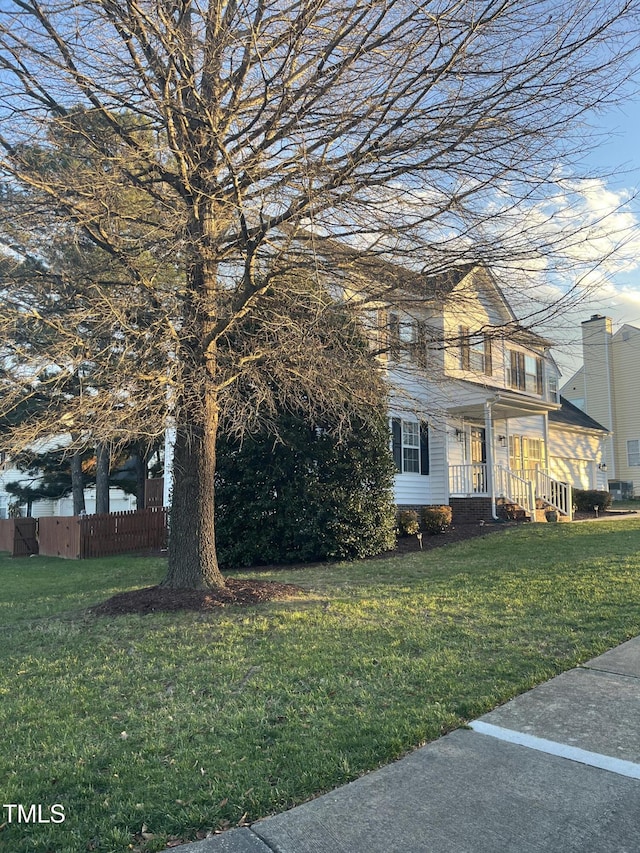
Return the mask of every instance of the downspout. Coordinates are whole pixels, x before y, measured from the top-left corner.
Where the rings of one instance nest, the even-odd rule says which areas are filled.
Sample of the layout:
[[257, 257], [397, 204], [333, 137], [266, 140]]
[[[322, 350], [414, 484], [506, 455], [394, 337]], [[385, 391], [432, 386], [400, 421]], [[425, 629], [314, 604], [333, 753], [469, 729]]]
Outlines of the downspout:
[[485, 401], [485, 426], [487, 437], [486, 445], [487, 455], [487, 468], [490, 486], [491, 512], [494, 521], [498, 520], [496, 505], [496, 501], [494, 475], [494, 442], [491, 401]]

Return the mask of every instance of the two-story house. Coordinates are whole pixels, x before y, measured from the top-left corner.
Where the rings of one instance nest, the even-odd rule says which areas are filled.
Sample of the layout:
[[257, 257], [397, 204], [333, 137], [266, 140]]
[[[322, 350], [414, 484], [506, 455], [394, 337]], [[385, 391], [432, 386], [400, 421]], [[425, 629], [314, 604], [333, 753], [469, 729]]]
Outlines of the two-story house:
[[433, 283], [433, 296], [403, 303], [403, 309], [379, 305], [379, 325], [386, 327], [387, 347], [384, 362], [392, 392], [390, 417], [393, 453], [396, 465], [395, 498], [401, 508], [450, 503], [459, 521], [498, 518], [504, 505], [521, 507], [529, 517], [545, 520], [543, 508], [554, 507], [564, 519], [572, 516], [571, 488], [606, 488], [602, 448], [608, 434], [603, 426], [559, 397], [559, 373], [548, 340], [522, 327], [490, 272], [482, 266], [466, 266]]
[[611, 431], [605, 446], [605, 458], [610, 490], [616, 499], [640, 495], [640, 378], [638, 371], [640, 364], [640, 328], [625, 323], [614, 334], [611, 318], [597, 314], [582, 323], [582, 342], [583, 366], [563, 385], [562, 394], [577, 407], [607, 427]]
[[[483, 265], [461, 265], [440, 276], [429, 278], [327, 239], [319, 240], [317, 269], [331, 288], [356, 307], [390, 388], [390, 444], [397, 471], [394, 488], [396, 505], [401, 508], [448, 504], [454, 508], [454, 521], [472, 521], [497, 519], [505, 506], [520, 508], [531, 519], [545, 520], [545, 508], [555, 508], [563, 519], [572, 518], [572, 488], [606, 488], [603, 446], [609, 430], [559, 396], [560, 374], [548, 340], [521, 325], [492, 274]], [[165, 448], [165, 503], [170, 496], [173, 432], [168, 429]], [[316, 243], [314, 235], [300, 234], [299, 242]]]

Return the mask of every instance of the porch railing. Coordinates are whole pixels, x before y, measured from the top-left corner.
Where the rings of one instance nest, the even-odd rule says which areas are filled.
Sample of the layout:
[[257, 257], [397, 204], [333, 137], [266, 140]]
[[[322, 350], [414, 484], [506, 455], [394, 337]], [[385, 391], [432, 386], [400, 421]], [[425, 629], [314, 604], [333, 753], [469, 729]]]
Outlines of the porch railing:
[[563, 514], [567, 516], [571, 519], [573, 510], [572, 501], [572, 489], [571, 485], [559, 481], [552, 478], [542, 470], [536, 470], [535, 474], [536, 490], [536, 496], [540, 498]]
[[484, 463], [475, 463], [464, 465], [453, 465], [449, 467], [450, 494], [454, 496], [459, 496], [486, 495], [488, 490], [487, 465]]
[[535, 507], [535, 488], [533, 482], [522, 477], [511, 470], [499, 465], [494, 468], [494, 488], [496, 496], [503, 498], [522, 507], [528, 513], [533, 514]]
[[[554, 479], [540, 469], [515, 472], [503, 466], [498, 465], [493, 467], [494, 494], [520, 506], [533, 516], [536, 506], [536, 498], [540, 498], [548, 505], [553, 507], [565, 516], [572, 517], [572, 493], [571, 486]], [[449, 467], [449, 484], [451, 497], [489, 495], [489, 483], [487, 466], [484, 462], [464, 465], [454, 465]]]

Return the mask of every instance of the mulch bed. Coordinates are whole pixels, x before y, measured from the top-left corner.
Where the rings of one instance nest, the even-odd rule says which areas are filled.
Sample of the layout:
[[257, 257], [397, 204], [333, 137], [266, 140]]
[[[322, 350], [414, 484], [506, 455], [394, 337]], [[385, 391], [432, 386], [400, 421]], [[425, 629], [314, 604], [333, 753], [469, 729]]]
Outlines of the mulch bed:
[[417, 536], [407, 536], [399, 538], [394, 549], [376, 556], [370, 559], [378, 559], [423, 551], [429, 551], [436, 548], [485, 536], [489, 534], [499, 532], [519, 525], [521, 522], [488, 522], [483, 525], [479, 524], [464, 524], [450, 527], [445, 533], [435, 534], [422, 534], [422, 547]]
[[205, 611], [229, 605], [252, 605], [290, 597], [304, 591], [295, 585], [267, 581], [226, 578], [226, 588], [216, 590], [203, 590], [173, 589], [156, 586], [120, 593], [90, 609], [96, 615], [148, 614], [160, 611], [173, 612], [182, 610]]

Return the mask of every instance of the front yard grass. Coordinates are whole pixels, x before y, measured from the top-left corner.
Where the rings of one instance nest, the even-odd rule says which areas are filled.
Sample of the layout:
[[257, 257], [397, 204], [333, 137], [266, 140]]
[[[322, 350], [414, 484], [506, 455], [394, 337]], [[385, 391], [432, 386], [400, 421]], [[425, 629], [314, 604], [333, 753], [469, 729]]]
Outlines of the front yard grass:
[[66, 820], [59, 824], [10, 823], [5, 809], [0, 820], [0, 847], [15, 853], [161, 851], [170, 840], [193, 840], [209, 830], [230, 827], [284, 809], [352, 779], [460, 725], [538, 683], [640, 633], [640, 519], [570, 525], [531, 525], [421, 554], [277, 572], [277, 578], [305, 588], [299, 598], [248, 608], [223, 608], [214, 612], [95, 618], [84, 609], [118, 591], [156, 583], [165, 571], [161, 559], [119, 558], [76, 562], [42, 558], [0, 559], [1, 672], [0, 679], [0, 725], [3, 735], [0, 770], [2, 804], [63, 804]]

